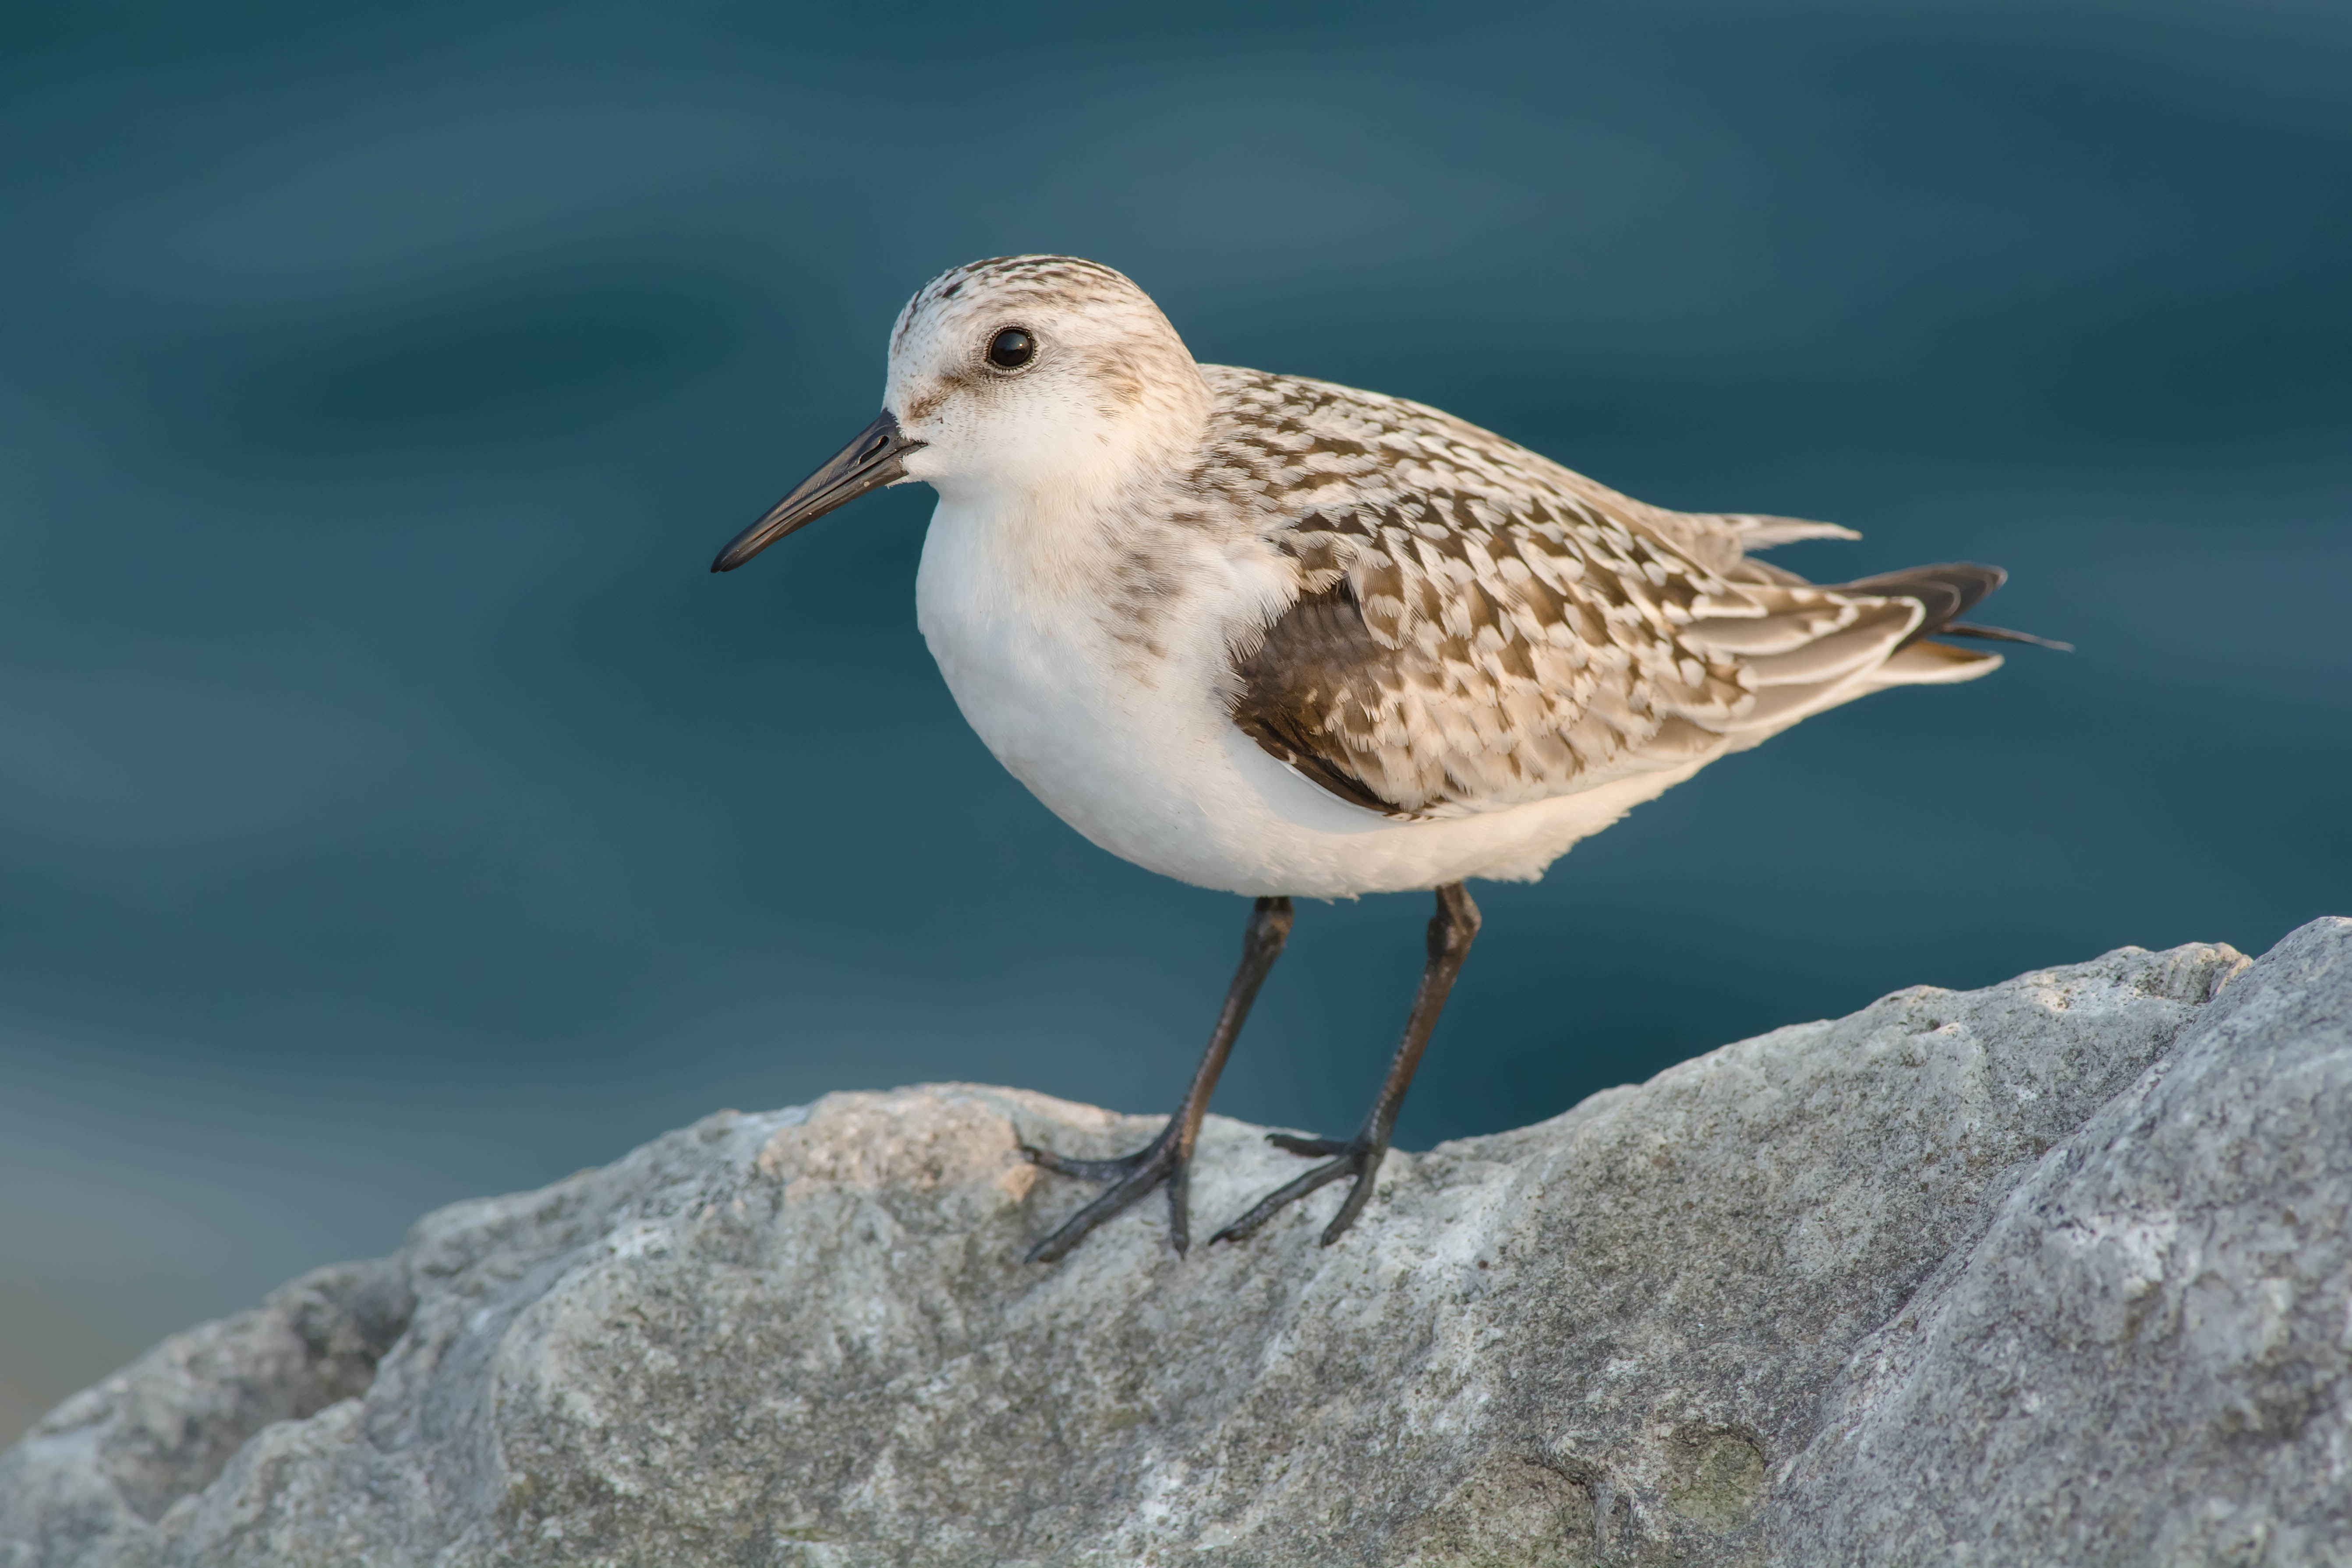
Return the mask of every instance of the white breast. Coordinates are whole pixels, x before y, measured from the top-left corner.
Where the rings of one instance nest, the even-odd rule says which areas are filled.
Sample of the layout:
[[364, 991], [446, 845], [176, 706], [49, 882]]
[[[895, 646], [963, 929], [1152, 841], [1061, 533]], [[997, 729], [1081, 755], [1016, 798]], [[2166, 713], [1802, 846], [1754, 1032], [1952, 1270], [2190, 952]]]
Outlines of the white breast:
[[1111, 636], [1096, 563], [1038, 548], [1050, 534], [1034, 521], [943, 499], [928, 531], [917, 581], [918, 624], [964, 717], [1000, 762], [1056, 815], [1097, 845], [1148, 869], [1197, 885], [1251, 895], [1337, 896], [1432, 887], [1471, 876], [1530, 879], [1568, 847], [1687, 775], [1694, 768], [1625, 781], [1622, 785], [1469, 817], [1402, 823], [1342, 801], [1272, 758], [1231, 723], [1219, 686], [1231, 615], [1278, 591], [1266, 565], [1203, 540], [1175, 574], [1186, 585], [1152, 627], [1157, 658]]

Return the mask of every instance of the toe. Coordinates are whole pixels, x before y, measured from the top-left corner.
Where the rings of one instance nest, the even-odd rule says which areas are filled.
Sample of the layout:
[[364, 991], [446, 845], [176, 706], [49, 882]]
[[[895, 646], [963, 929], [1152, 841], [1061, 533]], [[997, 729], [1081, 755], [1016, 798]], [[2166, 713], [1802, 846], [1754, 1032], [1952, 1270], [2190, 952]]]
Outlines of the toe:
[[1103, 1182], [1121, 1182], [1142, 1168], [1150, 1151], [1117, 1160], [1086, 1160], [1061, 1156], [1034, 1146], [1021, 1144], [1018, 1149], [1025, 1159], [1043, 1169], [1078, 1179]]
[[1339, 1158], [1311, 1170], [1265, 1197], [1246, 1213], [1219, 1231], [1212, 1241], [1238, 1241], [1246, 1239], [1286, 1206], [1335, 1181], [1355, 1173], [1357, 1163], [1349, 1158]]
[[1265, 1135], [1267, 1142], [1286, 1152], [1303, 1156], [1327, 1158], [1349, 1152], [1354, 1145], [1347, 1142], [1276, 1132]]

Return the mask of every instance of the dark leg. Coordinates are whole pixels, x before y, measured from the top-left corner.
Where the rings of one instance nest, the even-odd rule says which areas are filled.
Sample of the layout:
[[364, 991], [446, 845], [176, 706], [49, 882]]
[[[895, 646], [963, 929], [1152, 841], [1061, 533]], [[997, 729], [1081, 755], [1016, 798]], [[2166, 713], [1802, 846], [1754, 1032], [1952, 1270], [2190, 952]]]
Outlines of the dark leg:
[[1190, 1163], [1209, 1100], [1257, 992], [1285, 944], [1294, 918], [1290, 899], [1258, 898], [1246, 931], [1243, 954], [1208, 1045], [1184, 1100], [1157, 1138], [1139, 1152], [1119, 1159], [1095, 1161], [1066, 1159], [1024, 1143], [1022, 1152], [1034, 1163], [1065, 1175], [1112, 1183], [1113, 1186], [1029, 1251], [1029, 1262], [1051, 1262], [1066, 1255], [1096, 1227], [1131, 1205], [1156, 1186], [1166, 1185], [1171, 1211], [1171, 1235], [1176, 1251], [1181, 1256], [1189, 1247], [1188, 1196]]
[[1353, 1177], [1353, 1186], [1320, 1237], [1328, 1247], [1350, 1226], [1370, 1197], [1374, 1177], [1389, 1145], [1394, 1121], [1437, 1020], [1481, 922], [1480, 912], [1459, 881], [1436, 889], [1436, 911], [1428, 929], [1427, 961], [1400, 1045], [1365, 1123], [1353, 1139], [1344, 1142], [1271, 1134], [1268, 1141], [1290, 1152], [1307, 1156], [1337, 1156], [1270, 1194], [1213, 1237], [1213, 1241], [1246, 1239], [1283, 1207], [1343, 1177]]

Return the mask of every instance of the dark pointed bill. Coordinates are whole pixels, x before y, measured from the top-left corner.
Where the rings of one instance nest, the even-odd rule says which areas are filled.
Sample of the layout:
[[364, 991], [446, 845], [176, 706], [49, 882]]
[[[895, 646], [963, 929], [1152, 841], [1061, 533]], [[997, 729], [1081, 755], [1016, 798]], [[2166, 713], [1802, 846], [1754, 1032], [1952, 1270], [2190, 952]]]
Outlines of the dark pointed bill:
[[906, 477], [901, 458], [926, 443], [903, 437], [894, 416], [886, 410], [839, 453], [797, 486], [767, 514], [736, 537], [713, 561], [712, 572], [730, 572], [778, 540], [865, 493]]

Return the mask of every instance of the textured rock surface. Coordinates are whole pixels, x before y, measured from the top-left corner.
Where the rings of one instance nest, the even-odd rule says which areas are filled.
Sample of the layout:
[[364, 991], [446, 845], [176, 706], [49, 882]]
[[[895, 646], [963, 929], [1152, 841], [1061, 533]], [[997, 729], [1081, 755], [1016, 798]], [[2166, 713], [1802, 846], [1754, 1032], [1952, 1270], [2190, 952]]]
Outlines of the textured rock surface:
[[1938, 1271], [1906, 1310], [1865, 1343], [1840, 1384], [1824, 1426], [1785, 1483], [1795, 1561], [2352, 1563], [2352, 921], [2306, 926], [2272, 952], [2173, 1050], [2035, 1168], [2001, 1204], [1989, 1234]]
[[[1336, 1190], [1245, 1246], [1169, 1256], [1159, 1209], [1125, 1217], [1053, 1269], [1017, 1258], [1086, 1194], [1017, 1160], [1018, 1137], [1087, 1154], [1130, 1148], [1155, 1125], [1014, 1091], [959, 1087], [834, 1096], [803, 1110], [715, 1117], [541, 1193], [462, 1205], [427, 1217], [397, 1258], [310, 1275], [240, 1317], [190, 1331], [57, 1411], [0, 1463], [0, 1563], [2352, 1563], [2352, 921], [2299, 931], [2252, 970], [2226, 947], [2123, 952], [1971, 994], [1904, 991], [1847, 1019], [1784, 1028], [1592, 1099], [1549, 1123], [1391, 1160], [1366, 1220], [1333, 1249], [1314, 1243]], [[1195, 1184], [1195, 1212], [1212, 1224], [1296, 1169], [1244, 1125], [1212, 1120]]]

